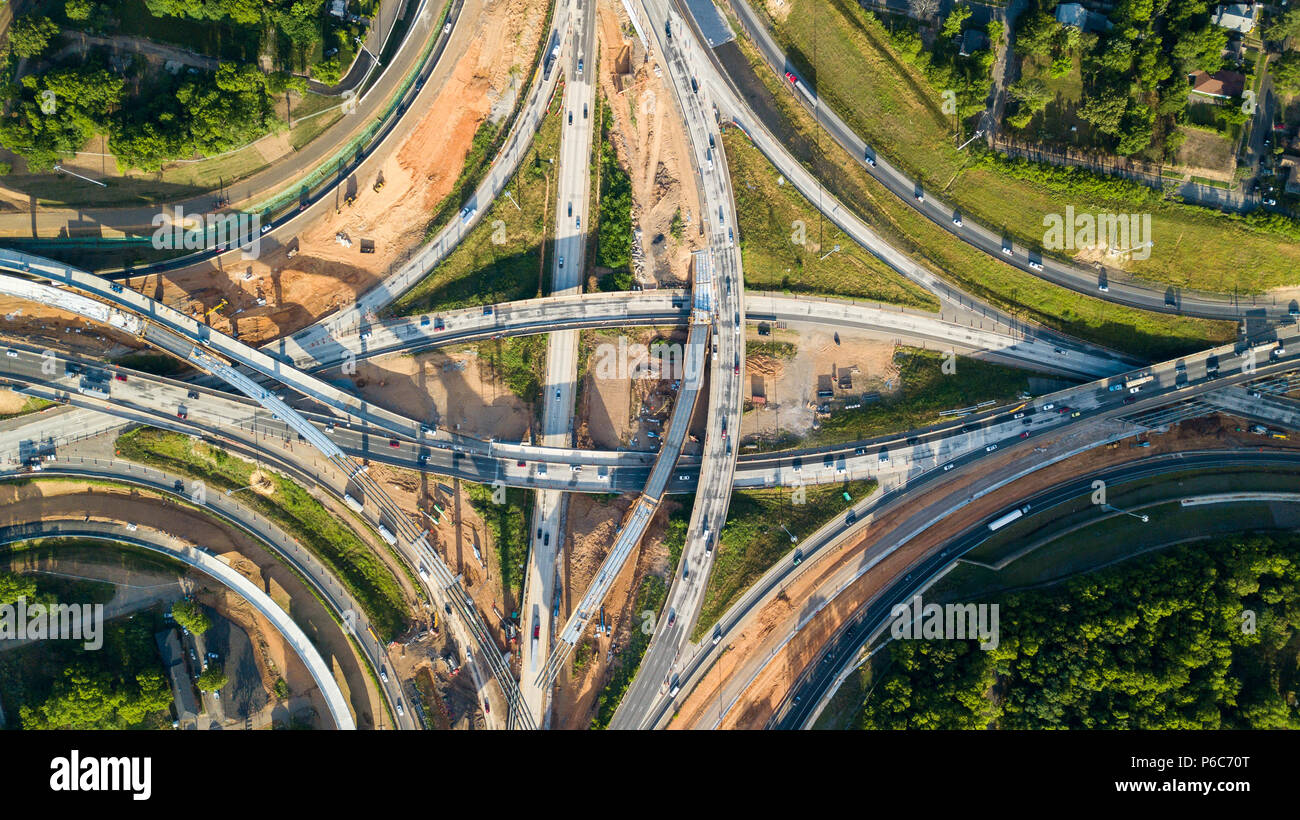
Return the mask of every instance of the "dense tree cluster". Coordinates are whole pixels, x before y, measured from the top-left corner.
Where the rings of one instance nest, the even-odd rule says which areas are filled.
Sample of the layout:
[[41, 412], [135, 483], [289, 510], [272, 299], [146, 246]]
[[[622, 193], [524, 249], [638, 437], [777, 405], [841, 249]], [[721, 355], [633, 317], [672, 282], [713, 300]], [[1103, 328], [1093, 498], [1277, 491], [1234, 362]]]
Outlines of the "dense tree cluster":
[[174, 604], [171, 610], [171, 614], [177, 623], [197, 635], [201, 635], [211, 627], [211, 620], [198, 604], [188, 599]]
[[55, 682], [51, 696], [35, 707], [24, 705], [19, 709], [23, 729], [126, 729], [138, 726], [149, 714], [166, 709], [172, 700], [172, 693], [161, 672], [153, 668], [130, 675], [113, 676], [78, 664], [64, 670], [63, 676]]
[[601, 290], [628, 290], [632, 285], [631, 264], [632, 229], [631, 221], [632, 193], [630, 176], [623, 168], [613, 148], [609, 133], [612, 116], [607, 104], [601, 102], [602, 136], [600, 159], [600, 210], [597, 237], [596, 263], [614, 271], [600, 281]]
[[[1188, 90], [1187, 76], [1198, 69], [1212, 74], [1225, 67], [1223, 53], [1229, 39], [1229, 31], [1210, 22], [1216, 3], [1208, 0], [1121, 0], [1108, 16], [1113, 28], [1101, 34], [1089, 33], [1059, 24], [1053, 15], [1055, 4], [1042, 0], [1017, 21], [1016, 50], [1023, 56], [1031, 55], [1050, 59], [1050, 75], [1060, 77], [1071, 70], [1074, 53], [1080, 56], [1083, 75], [1083, 95], [1077, 114], [1112, 143], [1108, 146], [1121, 155], [1135, 155], [1157, 146], [1170, 151], [1176, 145], [1165, 140], [1175, 126], [1184, 121]], [[1007, 122], [1014, 127], [1024, 127], [1050, 100], [1028, 88], [1011, 88], [1012, 95], [1021, 104]], [[1237, 124], [1238, 119], [1228, 118], [1227, 125]]]
[[1014, 594], [1000, 600], [1001, 643], [995, 650], [981, 652], [974, 642], [898, 640], [889, 645], [889, 664], [868, 699], [860, 720], [865, 728], [1300, 728], [1295, 692], [1300, 674], [1295, 645], [1300, 625], [1300, 536], [1248, 536], [1186, 546], [1070, 580], [1053, 589]]
[[129, 106], [123, 104], [125, 81], [96, 61], [25, 76], [10, 96], [14, 101], [7, 116], [0, 123], [0, 144], [26, 158], [32, 171], [43, 171], [79, 150], [95, 133], [109, 133], [109, 144], [120, 166], [156, 170], [170, 159], [197, 154], [211, 155], [235, 148], [266, 133], [276, 123], [272, 109], [273, 85], [286, 85], [252, 67], [222, 63], [215, 73], [169, 78], [155, 91]]
[[[919, 68], [936, 88], [950, 90], [955, 94], [956, 111], [945, 109], [944, 113], [953, 114], [963, 120], [983, 110], [988, 91], [995, 56], [992, 49], [985, 48], [966, 56], [961, 55], [958, 41], [972, 12], [965, 3], [957, 3], [950, 10], [941, 27], [941, 36], [936, 37], [931, 48], [927, 50], [920, 34], [911, 28], [897, 26], [882, 18], [893, 47], [906, 60]], [[1001, 39], [1001, 23], [993, 20], [985, 31], [991, 44]]]

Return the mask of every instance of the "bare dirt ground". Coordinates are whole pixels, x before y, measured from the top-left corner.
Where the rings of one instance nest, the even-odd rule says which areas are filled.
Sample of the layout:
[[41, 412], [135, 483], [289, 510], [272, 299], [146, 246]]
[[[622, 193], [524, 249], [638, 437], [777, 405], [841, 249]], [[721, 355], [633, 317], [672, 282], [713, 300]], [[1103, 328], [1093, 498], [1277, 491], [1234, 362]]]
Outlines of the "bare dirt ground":
[[141, 348], [139, 340], [132, 336], [90, 321], [71, 313], [26, 300], [0, 296], [0, 340], [20, 342], [29, 345], [47, 345], [60, 351], [91, 356], [118, 356]]
[[[243, 533], [226, 528], [196, 510], [145, 492], [93, 485], [78, 481], [62, 480], [0, 485], [0, 525], [39, 520], [86, 517], [97, 520], [125, 521], [177, 535], [211, 550], [269, 594], [301, 626], [333, 669], [361, 728], [373, 728], [380, 706], [367, 673], [361, 668], [348, 641], [325, 608], [292, 570]], [[247, 630], [260, 657], [260, 675], [283, 675], [294, 699], [309, 699], [317, 714], [327, 720], [328, 713], [309, 673], [284, 644], [280, 635], [244, 604], [221, 598], [220, 588], [205, 575], [192, 574], [198, 587], [207, 591], [203, 600]]]
[[[504, 384], [473, 347], [460, 347], [408, 355], [395, 355], [359, 362], [351, 379], [352, 386], [364, 398], [392, 411], [433, 422], [459, 432], [484, 438], [493, 436], [501, 440], [522, 440], [529, 429], [532, 416], [529, 407]], [[341, 378], [340, 371], [330, 371], [331, 379]]]
[[[667, 515], [675, 502], [668, 501], [653, 518], [637, 549], [625, 564], [606, 597], [605, 616], [611, 627], [609, 634], [596, 635], [597, 617], [581, 639], [588, 649], [577, 649], [558, 677], [552, 704], [552, 729], [589, 729], [597, 704], [597, 699], [610, 677], [612, 664], [628, 642], [632, 629], [641, 629], [641, 613], [636, 611], [636, 594], [647, 574], [669, 574], [668, 551], [663, 542]], [[623, 495], [607, 504], [588, 496], [575, 493], [570, 500], [566, 529], [566, 547], [560, 560], [561, 576], [564, 585], [560, 611], [561, 622], [567, 618], [589, 585], [614, 542], [614, 532], [634, 503], [634, 496]], [[581, 652], [588, 658], [575, 674], [573, 660]]]
[[433, 629], [404, 644], [397, 645], [390, 653], [396, 673], [405, 683], [404, 690], [413, 704], [419, 701], [431, 726], [438, 730], [484, 729], [485, 723], [472, 675], [464, 669], [464, 654], [446, 629]]
[[[1038, 471], [959, 510], [885, 557], [807, 621], [786, 645], [776, 646], [790, 634], [796, 621], [809, 617], [805, 607], [818, 600], [819, 589], [846, 567], [861, 561], [876, 540], [919, 511], [917, 502], [887, 511], [874, 520], [870, 529], [815, 558], [812, 565], [753, 615], [699, 686], [694, 689], [671, 724], [672, 728], [711, 727], [716, 724], [722, 684], [754, 678], [720, 723], [721, 728], [763, 728], [793, 681], [818, 659], [829, 637], [901, 572], [958, 533], [998, 511], [1010, 501], [1079, 474], [1165, 452], [1244, 446], [1278, 446], [1300, 450], [1298, 443], [1269, 440], [1234, 431], [1237, 421], [1218, 416], [1187, 422], [1165, 434], [1150, 436], [1151, 449], [1135, 449], [1122, 442], [1118, 447], [1099, 447]], [[960, 473], [927, 494], [928, 508], [951, 507], [978, 475]], [[1027, 456], [1016, 447], [997, 460], [985, 463], [981, 475]], [[775, 650], [777, 654], [764, 664], [761, 660]], [[763, 666], [755, 677], [756, 663]]]
[[18, 393], [11, 389], [5, 388], [0, 388], [0, 416], [9, 415], [17, 413], [23, 409], [29, 397]]
[[[264, 241], [258, 260], [244, 261], [236, 254], [227, 254], [224, 263], [206, 264], [172, 274], [132, 281], [144, 292], [190, 314], [201, 314], [225, 300], [229, 303], [209, 319], [212, 326], [255, 345], [297, 330], [373, 286], [421, 243], [431, 213], [455, 185], [479, 125], [491, 115], [495, 102], [523, 77], [528, 77], [548, 5], [540, 0], [489, 0], [477, 17], [467, 8], [460, 20], [472, 28], [467, 48], [420, 118], [375, 175], [352, 178], [337, 193], [337, 209], [307, 227], [287, 245]], [[360, 254], [362, 239], [374, 242], [374, 254]], [[335, 240], [341, 231], [353, 242], [346, 248]], [[378, 192], [373, 189], [380, 177], [385, 183]], [[356, 195], [354, 204], [346, 204], [348, 194]]]
[[849, 376], [854, 392], [874, 391], [884, 396], [898, 391], [897, 370], [893, 363], [894, 343], [858, 333], [840, 332], [837, 344], [835, 332], [807, 329], [798, 331], [774, 329], [771, 336], [760, 337], [752, 331], [748, 339], [752, 350], [754, 342], [769, 341], [794, 343], [796, 347], [794, 358], [779, 358], [759, 353], [746, 355], [747, 400], [762, 397], [743, 418], [741, 428], [742, 442], [774, 438], [782, 433], [804, 436], [816, 428], [817, 390], [834, 389], [841, 377]]
[[[634, 225], [641, 232], [640, 247], [645, 256], [639, 281], [643, 287], [675, 286], [688, 282], [690, 254], [704, 244], [699, 234], [701, 202], [690, 160], [689, 145], [665, 78], [656, 74], [638, 40], [623, 33], [631, 30], [624, 8], [615, 2], [597, 5], [601, 54], [600, 86], [611, 107], [615, 122], [611, 131], [616, 152], [631, 175]], [[670, 235], [674, 215], [680, 211], [683, 224], [681, 241]]]
[[[592, 348], [585, 364], [582, 395], [577, 412], [579, 423], [577, 439], [580, 447], [604, 449], [622, 449], [630, 446], [635, 449], [654, 450], [654, 440], [647, 434], [652, 431], [660, 434], [671, 409], [671, 380], [644, 378], [645, 373], [638, 370], [632, 356], [621, 356], [619, 337], [624, 338], [627, 351], [638, 345], [648, 346], [657, 339], [666, 338], [680, 343], [685, 337], [675, 329], [630, 328], [615, 332], [595, 331], [583, 338]], [[605, 350], [614, 352], [616, 357], [626, 359], [627, 378], [605, 378], [605, 370], [614, 359], [602, 351], [602, 345], [611, 345]]]

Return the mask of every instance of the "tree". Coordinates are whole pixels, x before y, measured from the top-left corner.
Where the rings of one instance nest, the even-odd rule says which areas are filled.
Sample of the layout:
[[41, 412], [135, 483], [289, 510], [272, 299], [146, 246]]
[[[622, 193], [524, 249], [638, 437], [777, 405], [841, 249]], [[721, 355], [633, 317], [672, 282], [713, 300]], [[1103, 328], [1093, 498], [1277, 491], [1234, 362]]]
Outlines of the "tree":
[[1053, 97], [1042, 80], [1035, 77], [1024, 77], [1011, 85], [1008, 89], [1012, 97], [1021, 103], [1022, 109], [1032, 112], [1037, 112], [1043, 110]]
[[1268, 64], [1268, 69], [1279, 89], [1287, 93], [1294, 93], [1300, 90], [1300, 52], [1288, 52], [1273, 60]]
[[209, 692], [216, 692], [228, 683], [228, 679], [220, 665], [212, 664], [198, 676], [196, 684], [200, 691]]
[[30, 601], [35, 598], [37, 589], [35, 581], [28, 577], [6, 572], [0, 572], [0, 605], [8, 605], [15, 604], [18, 600], [26, 598]]
[[90, 18], [93, 7], [91, 0], [66, 0], [64, 8], [64, 11], [69, 20], [80, 21], [84, 21]]
[[1056, 34], [1060, 27], [1053, 15], [1042, 9], [1032, 14], [1022, 17], [1016, 37], [1017, 50], [1029, 54], [1043, 55], [1049, 52], [1053, 45]]
[[960, 34], [964, 23], [971, 16], [972, 12], [970, 8], [965, 3], [954, 5], [945, 21], [942, 30], [943, 36], [954, 37]]
[[1276, 42], [1284, 41], [1289, 37], [1300, 36], [1300, 8], [1292, 8], [1281, 14], [1272, 14], [1261, 30], [1264, 39]]
[[939, 0], [908, 0], [909, 8], [913, 17], [922, 20], [927, 20], [933, 17], [938, 12], [939, 6]]
[[211, 620], [202, 610], [197, 603], [190, 600], [183, 600], [173, 605], [171, 612], [177, 623], [197, 635], [201, 635], [211, 627]]
[[47, 49], [52, 38], [58, 34], [59, 28], [53, 21], [43, 16], [25, 15], [12, 22], [9, 35], [9, 44], [14, 54], [23, 59], [38, 56]]

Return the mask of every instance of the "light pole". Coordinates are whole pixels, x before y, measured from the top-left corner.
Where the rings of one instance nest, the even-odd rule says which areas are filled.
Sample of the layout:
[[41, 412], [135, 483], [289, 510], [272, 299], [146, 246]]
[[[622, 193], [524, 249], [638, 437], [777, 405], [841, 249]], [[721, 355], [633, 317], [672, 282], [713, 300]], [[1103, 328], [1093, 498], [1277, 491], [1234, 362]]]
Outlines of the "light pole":
[[959, 151], [961, 151], [968, 145], [983, 134], [983, 129], [977, 129], [972, 136], [956, 149]]
[[358, 46], [362, 50], [369, 55], [376, 65], [381, 65], [380, 61], [362, 42], [360, 37], [354, 37], [354, 41]]
[[53, 170], [62, 172], [73, 176], [101, 187], [107, 187], [106, 183], [87, 177], [62, 167], [61, 165], [54, 165]]
[[785, 526], [784, 524], [779, 524], [785, 532], [786, 532], [790, 539], [790, 543], [794, 544], [797, 543], [797, 539], [795, 535], [791, 533]]
[[840, 251], [842, 247], [838, 244], [835, 244], [832, 249], [825, 254], [820, 257], [818, 261], [823, 261], [831, 255], [836, 252]]
[[1109, 254], [1116, 256], [1127, 254], [1142, 248], [1153, 246], [1153, 241], [1148, 241], [1126, 249], [1112, 249]]
[[1146, 514], [1141, 514], [1115, 507], [1109, 504], [1102, 504], [1103, 508], [1119, 513], [1126, 514], [1139, 520], [1143, 523], [1149, 523], [1149, 516]]

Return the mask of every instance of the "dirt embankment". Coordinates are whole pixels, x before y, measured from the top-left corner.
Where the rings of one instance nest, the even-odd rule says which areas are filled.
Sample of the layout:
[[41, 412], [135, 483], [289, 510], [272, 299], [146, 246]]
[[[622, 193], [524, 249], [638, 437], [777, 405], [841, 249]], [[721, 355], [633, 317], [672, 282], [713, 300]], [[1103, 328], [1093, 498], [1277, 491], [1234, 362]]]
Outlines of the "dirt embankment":
[[[528, 433], [531, 419], [528, 406], [501, 381], [493, 370], [472, 348], [444, 351], [438, 350], [412, 355], [395, 355], [356, 363], [356, 373], [348, 377], [355, 392], [384, 408], [468, 435], [484, 438], [519, 441]], [[336, 380], [342, 377], [335, 369], [329, 376]]]
[[[793, 683], [809, 665], [818, 661], [827, 641], [892, 579], [962, 531], [1002, 510], [1008, 503], [1075, 476], [1158, 454], [1191, 450], [1262, 445], [1300, 450], [1300, 442], [1269, 441], [1234, 430], [1241, 424], [1234, 419], [1218, 416], [1186, 422], [1163, 435], [1151, 435], [1152, 448], [1137, 449], [1123, 442], [1114, 447], [1098, 447], [1038, 471], [939, 519], [958, 503], [966, 501], [975, 480], [1000, 471], [1011, 471], [1031, 453], [1028, 446], [1011, 448], [998, 458], [982, 462], [979, 474], [963, 472], [930, 488], [923, 501], [895, 507], [870, 522], [870, 527], [824, 554], [749, 619], [704, 679], [683, 704], [671, 727], [714, 726], [720, 704], [739, 694], [734, 706], [723, 717], [720, 728], [763, 728]], [[831, 603], [809, 618], [807, 610], [847, 568], [860, 562], [872, 547], [910, 518], [914, 524], [927, 515], [937, 522], [847, 586]], [[804, 617], [808, 619], [784, 646], [778, 646]], [[1056, 438], [1039, 441], [1035, 446], [1050, 448], [1058, 442]], [[722, 687], [741, 686], [753, 679], [740, 694]]]
[[[610, 105], [615, 121], [611, 130], [615, 149], [625, 168], [630, 170], [633, 198], [633, 228], [640, 233], [639, 242], [634, 238], [633, 256], [641, 259], [639, 282], [643, 287], [678, 286], [687, 283], [691, 252], [706, 245], [700, 234], [701, 199], [695, 185], [688, 143], [665, 75], [658, 73], [637, 39], [624, 33], [632, 30], [622, 5], [615, 3], [598, 4], [601, 62], [600, 88]], [[676, 222], [679, 239], [673, 236]]]
[[[570, 660], [561, 671], [553, 701], [552, 726], [558, 729], [587, 729], [596, 711], [598, 699], [634, 630], [642, 627], [642, 613], [637, 610], [637, 594], [647, 574], [667, 576], [670, 571], [668, 550], [663, 543], [667, 515], [676, 505], [669, 499], [657, 512], [636, 550], [628, 559], [611, 588], [604, 607], [605, 622], [611, 626], [607, 633], [597, 634], [598, 615], [592, 622]], [[613, 545], [616, 533], [636, 499], [628, 494], [606, 503], [587, 495], [573, 494], [566, 522], [566, 547], [559, 561], [563, 587], [560, 612], [561, 621], [565, 620], [586, 590]]]
[[[349, 178], [334, 195], [336, 208], [303, 229], [286, 244], [264, 241], [257, 260], [244, 260], [237, 254], [229, 254], [222, 263], [197, 266], [176, 273], [133, 281], [133, 285], [185, 312], [200, 315], [224, 301], [227, 305], [210, 316], [211, 326], [256, 345], [295, 331], [374, 286], [421, 244], [431, 213], [452, 190], [479, 127], [488, 118], [502, 118], [512, 107], [500, 103], [515, 96], [520, 78], [529, 76], [548, 5], [540, 0], [493, 0], [481, 7], [469, 3], [461, 16], [448, 56], [460, 50], [459, 58], [430, 78], [433, 96], [421, 98], [406, 116], [412, 123], [376, 173]], [[375, 252], [361, 254], [363, 239]], [[337, 240], [340, 233], [351, 243], [348, 247]]]

